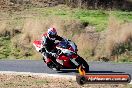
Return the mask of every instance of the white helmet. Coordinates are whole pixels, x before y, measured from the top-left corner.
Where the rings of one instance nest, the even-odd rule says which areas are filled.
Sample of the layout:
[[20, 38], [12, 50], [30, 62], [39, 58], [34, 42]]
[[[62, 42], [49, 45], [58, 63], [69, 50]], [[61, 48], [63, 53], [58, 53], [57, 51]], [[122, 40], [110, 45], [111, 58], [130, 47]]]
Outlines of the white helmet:
[[55, 28], [49, 28], [47, 33], [49, 38], [52, 40], [55, 40], [55, 36], [57, 35], [57, 32]]

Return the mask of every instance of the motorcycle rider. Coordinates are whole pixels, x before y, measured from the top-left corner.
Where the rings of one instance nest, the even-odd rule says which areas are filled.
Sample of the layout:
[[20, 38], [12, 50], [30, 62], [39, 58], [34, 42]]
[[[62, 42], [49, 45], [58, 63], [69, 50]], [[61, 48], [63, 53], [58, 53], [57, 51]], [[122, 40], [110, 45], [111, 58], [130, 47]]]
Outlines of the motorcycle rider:
[[57, 33], [56, 29], [52, 27], [53, 28], [49, 28], [47, 32], [43, 34], [42, 35], [42, 41], [41, 39], [42, 45], [41, 43], [42, 48], [38, 51], [42, 53], [43, 53], [44, 57], [45, 57], [44, 60], [46, 63], [48, 67], [50, 67], [52, 63], [50, 57], [51, 56], [55, 57], [56, 55], [56, 50], [54, 49], [55, 45], [55, 40], [62, 41], [65, 39], [57, 35]]
[[[68, 48], [65, 48], [70, 50], [74, 52], [75, 50], [75, 53], [72, 53], [76, 55], [75, 56], [76, 60], [75, 62], [75, 59], [71, 59], [74, 58], [74, 56], [72, 58], [72, 54], [70, 56], [70, 52], [69, 54], [65, 54], [65, 53], [63, 54], [69, 57], [67, 58], [71, 60], [71, 62], [73, 62], [77, 67], [77, 68], [81, 65], [83, 65], [88, 72], [89, 70], [89, 66], [87, 65], [86, 61], [82, 59], [80, 60], [81, 57], [77, 55], [76, 56], [77, 52], [77, 46], [72, 42], [71, 44], [71, 40], [65, 39], [57, 35], [57, 32], [55, 28], [49, 28], [47, 32], [43, 34], [42, 33], [42, 37], [41, 40], [35, 40], [33, 43], [34, 47], [35, 45], [36, 50], [42, 53], [42, 55], [46, 58], [43, 58], [44, 62], [46, 63], [48, 67], [54, 70], [59, 70], [64, 67], [64, 68], [68, 66], [64, 66], [66, 65], [63, 66], [64, 61], [63, 59], [61, 60], [62, 59], [57, 59], [56, 56], [57, 56], [56, 53], [58, 54], [59, 52], [59, 55], [64, 53], [60, 51], [62, 50], [59, 51], [59, 49], [56, 49], [57, 44], [59, 47], [59, 44], [62, 45], [63, 48], [66, 49], [64, 48], [65, 46]], [[55, 43], [56, 40], [61, 41], [63, 42], [61, 42]], [[60, 68], [60, 64], [62, 65]], [[62, 63], [59, 63], [60, 61]], [[57, 61], [58, 63], [56, 63]], [[87, 67], [88, 69], [86, 69]]]

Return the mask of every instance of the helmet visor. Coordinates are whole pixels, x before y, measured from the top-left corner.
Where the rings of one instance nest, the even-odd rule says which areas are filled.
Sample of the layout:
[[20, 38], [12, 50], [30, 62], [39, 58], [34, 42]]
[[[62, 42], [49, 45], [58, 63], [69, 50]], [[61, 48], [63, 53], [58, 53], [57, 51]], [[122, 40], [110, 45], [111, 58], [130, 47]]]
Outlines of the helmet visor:
[[49, 34], [50, 39], [51, 38], [55, 38], [56, 36], [56, 34]]

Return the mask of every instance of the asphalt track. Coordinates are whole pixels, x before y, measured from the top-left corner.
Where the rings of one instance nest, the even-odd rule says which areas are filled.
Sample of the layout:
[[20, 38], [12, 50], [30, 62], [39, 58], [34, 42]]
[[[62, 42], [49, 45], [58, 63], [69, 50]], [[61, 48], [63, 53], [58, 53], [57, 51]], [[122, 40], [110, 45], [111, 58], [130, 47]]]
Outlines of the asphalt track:
[[[78, 73], [78, 71], [74, 70], [67, 70], [57, 71], [59, 72], [50, 69], [45, 65], [47, 64], [44, 64], [42, 60], [0, 60], [0, 71], [7, 71], [22, 72], [40, 73], [56, 74], [65, 75], [74, 75]], [[123, 73], [130, 74], [132, 77], [132, 64], [130, 63], [120, 63], [104, 62], [88, 62], [88, 63], [90, 67], [90, 72], [88, 73], [103, 73], [107, 74], [111, 73], [109, 74], [114, 73], [112, 74], [119, 73]]]

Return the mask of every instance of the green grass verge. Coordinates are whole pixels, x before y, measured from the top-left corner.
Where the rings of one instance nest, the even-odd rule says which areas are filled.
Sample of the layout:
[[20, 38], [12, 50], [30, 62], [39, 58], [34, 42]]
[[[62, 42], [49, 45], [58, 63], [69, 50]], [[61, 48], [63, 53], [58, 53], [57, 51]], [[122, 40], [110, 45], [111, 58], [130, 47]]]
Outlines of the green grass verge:
[[49, 16], [60, 17], [64, 19], [73, 19], [80, 20], [83, 24], [84, 22], [90, 25], [92, 25], [96, 27], [96, 31], [98, 31], [99, 32], [104, 30], [107, 29], [109, 16], [112, 15], [116, 17], [121, 21], [124, 22], [124, 21], [127, 22], [125, 21], [129, 22], [132, 21], [132, 12], [120, 11], [114, 11], [98, 10], [89, 10], [76, 8], [72, 8], [65, 6], [60, 5], [60, 6], [53, 7], [39, 8], [31, 8], [26, 10], [26, 12], [37, 14], [39, 14], [39, 17], [47, 17]]
[[11, 53], [11, 42], [9, 37], [0, 37], [0, 59], [7, 58], [8, 58], [8, 57]]
[[[58, 5], [60, 6], [53, 7], [37, 8], [33, 7], [28, 9], [23, 10], [25, 11], [18, 12], [6, 13], [9, 14], [5, 16], [8, 16], [10, 20], [11, 19], [15, 21], [15, 24], [13, 25], [19, 25], [23, 19], [28, 18], [28, 16], [31, 17], [28, 15], [33, 15], [35, 19], [36, 18], [41, 18], [53, 16], [54, 17], [60, 17], [64, 19], [73, 19], [80, 20], [83, 24], [84, 22], [86, 23], [90, 25], [91, 25], [95, 26], [97, 31], [99, 32], [104, 30], [107, 29], [108, 23], [108, 19], [110, 15], [112, 15], [116, 17], [123, 22], [125, 21], [129, 22], [131, 21], [132, 23], [132, 10], [131, 12], [121, 11], [114, 11], [98, 10], [89, 10], [76, 8], [72, 8], [62, 5]], [[5, 13], [0, 13], [0, 14], [4, 14]]]

